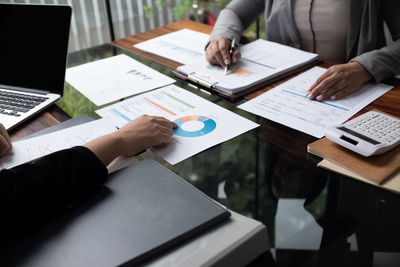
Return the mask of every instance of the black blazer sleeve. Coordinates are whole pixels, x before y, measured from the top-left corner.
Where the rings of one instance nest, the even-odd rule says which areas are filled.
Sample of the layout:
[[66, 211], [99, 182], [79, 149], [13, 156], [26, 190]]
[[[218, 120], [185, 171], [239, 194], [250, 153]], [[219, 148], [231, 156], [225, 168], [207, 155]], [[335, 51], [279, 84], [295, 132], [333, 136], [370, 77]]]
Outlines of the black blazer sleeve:
[[95, 155], [88, 149], [84, 147], [75, 147], [70, 149], [57, 152], [44, 157], [33, 163], [25, 164], [6, 170], [0, 171], [0, 205], [1, 219], [0, 226], [1, 236], [7, 235], [7, 227], [19, 228], [21, 233], [30, 228], [42, 223], [52, 216], [67, 208], [93, 191], [106, 181], [107, 175], [107, 169]]

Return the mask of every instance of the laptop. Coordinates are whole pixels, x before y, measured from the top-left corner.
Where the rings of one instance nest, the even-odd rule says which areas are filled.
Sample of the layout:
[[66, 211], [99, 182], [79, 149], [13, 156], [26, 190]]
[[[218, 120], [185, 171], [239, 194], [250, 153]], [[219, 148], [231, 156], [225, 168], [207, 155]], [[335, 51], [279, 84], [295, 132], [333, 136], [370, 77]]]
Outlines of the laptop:
[[[210, 229], [214, 226], [228, 219], [231, 215], [229, 211], [159, 163], [151, 159], [145, 159], [110, 175], [105, 187], [90, 195], [86, 200], [76, 204], [68, 213], [45, 226], [23, 240], [8, 250], [0, 251], [0, 266], [20, 266], [39, 267], [46, 266], [69, 267], [98, 267], [121, 266], [136, 266], [164, 253], [190, 239]], [[8, 229], [11, 231], [19, 229]]]
[[72, 10], [70, 6], [52, 5], [8, 4], [0, 4], [0, 121], [8, 131], [14, 127], [50, 105], [63, 95], [70, 24]]

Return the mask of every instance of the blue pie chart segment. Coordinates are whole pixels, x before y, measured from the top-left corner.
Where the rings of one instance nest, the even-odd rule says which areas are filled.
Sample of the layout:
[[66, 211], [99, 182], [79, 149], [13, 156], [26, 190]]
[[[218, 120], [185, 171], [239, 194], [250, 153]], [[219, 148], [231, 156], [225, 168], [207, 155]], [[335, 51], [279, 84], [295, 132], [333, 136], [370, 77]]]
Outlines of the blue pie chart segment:
[[[174, 129], [174, 134], [183, 137], [197, 137], [205, 135], [213, 131], [216, 127], [216, 122], [212, 119], [208, 117], [195, 115], [193, 116], [186, 116], [175, 120], [174, 122], [177, 123], [178, 127], [177, 129]], [[195, 131], [188, 131], [183, 129], [182, 127], [186, 122], [190, 122], [191, 121], [198, 121], [202, 123], [203, 125], [204, 126], [200, 129]]]

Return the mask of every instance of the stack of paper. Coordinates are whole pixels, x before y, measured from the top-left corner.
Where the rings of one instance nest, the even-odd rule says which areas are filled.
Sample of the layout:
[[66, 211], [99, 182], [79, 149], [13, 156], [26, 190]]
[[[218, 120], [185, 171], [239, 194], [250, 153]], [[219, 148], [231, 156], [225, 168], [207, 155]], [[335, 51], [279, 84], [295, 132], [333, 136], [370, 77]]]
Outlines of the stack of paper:
[[301, 69], [304, 65], [315, 64], [318, 62], [318, 55], [269, 41], [259, 39], [249, 44], [240, 47], [242, 58], [236, 63], [230, 66], [231, 70], [225, 76], [224, 68], [210, 65], [204, 57], [194, 62], [177, 68], [177, 76], [181, 75], [200, 84], [207, 84], [213, 89], [229, 96], [234, 96], [244, 91], [253, 90], [257, 89], [257, 85], [263, 84], [276, 78], [281, 78]]

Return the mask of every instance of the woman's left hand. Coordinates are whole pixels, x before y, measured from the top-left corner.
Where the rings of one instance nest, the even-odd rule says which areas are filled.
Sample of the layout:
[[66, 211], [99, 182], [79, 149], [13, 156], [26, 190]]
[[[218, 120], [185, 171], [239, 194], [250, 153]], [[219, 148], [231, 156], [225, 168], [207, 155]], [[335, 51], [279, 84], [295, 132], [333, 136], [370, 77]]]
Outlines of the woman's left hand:
[[325, 100], [327, 99], [331, 100], [335, 100], [340, 99], [356, 91], [361, 88], [363, 84], [372, 79], [372, 77], [366, 69], [360, 64], [356, 62], [350, 62], [352, 63], [340, 64], [332, 66], [318, 78], [316, 82], [307, 90], [306, 96], [310, 99], [315, 99], [319, 101]]

